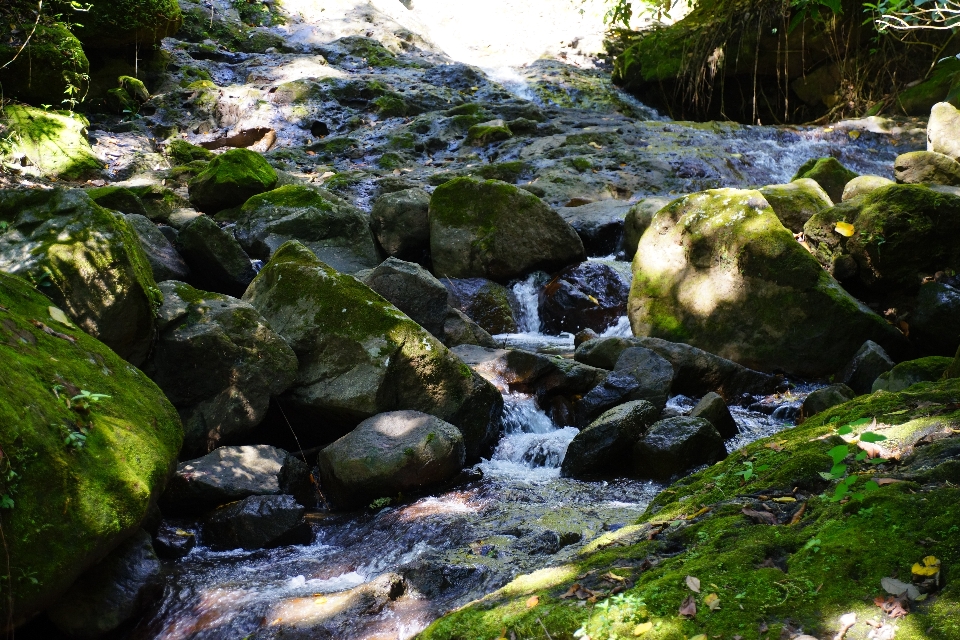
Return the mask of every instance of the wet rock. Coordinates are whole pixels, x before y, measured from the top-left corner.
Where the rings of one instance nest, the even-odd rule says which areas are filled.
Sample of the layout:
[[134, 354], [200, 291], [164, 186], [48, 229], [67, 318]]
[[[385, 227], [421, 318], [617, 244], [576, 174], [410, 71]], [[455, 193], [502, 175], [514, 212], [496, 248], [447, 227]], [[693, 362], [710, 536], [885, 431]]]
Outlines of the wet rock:
[[620, 248], [624, 231], [624, 220], [628, 212], [636, 208], [619, 200], [607, 199], [575, 206], [567, 206], [556, 209], [561, 217], [574, 228], [581, 240], [588, 256], [605, 256], [616, 253]]
[[673, 368], [668, 361], [651, 350], [640, 347], [630, 347], [621, 352], [613, 371], [608, 374], [605, 379], [582, 398], [579, 407], [581, 413], [587, 420], [591, 420], [609, 408], [630, 400], [647, 400], [660, 411], [665, 406], [674, 374]]
[[172, 244], [154, 223], [143, 215], [127, 214], [125, 218], [139, 238], [141, 246], [150, 265], [153, 276], [156, 282], [161, 282], [167, 280], [185, 280], [189, 278], [190, 274], [189, 268]]
[[196, 546], [196, 535], [192, 532], [166, 523], [162, 523], [159, 528], [153, 542], [156, 553], [161, 557], [167, 559], [178, 559], [187, 555]]
[[960, 346], [960, 290], [943, 283], [931, 282], [921, 285], [913, 313], [909, 317], [911, 335], [924, 350], [937, 355], [948, 356], [955, 353]]
[[815, 214], [826, 210], [833, 206], [833, 202], [821, 186], [814, 180], [810, 178], [799, 178], [787, 184], [769, 185], [758, 189], [767, 201], [784, 227], [795, 233], [802, 231], [807, 220]]
[[238, 297], [242, 296], [247, 287], [256, 274], [249, 257], [244, 251], [232, 233], [220, 228], [210, 217], [203, 215], [194, 218], [180, 228], [177, 238], [177, 249], [190, 268], [192, 284], [202, 289]]
[[464, 438], [456, 427], [436, 417], [416, 411], [395, 411], [376, 415], [362, 422], [352, 431], [321, 451], [319, 461], [321, 487], [325, 497], [334, 505], [342, 509], [361, 507], [378, 498], [395, 496], [401, 493], [431, 488], [450, 480], [461, 470], [465, 459]]
[[159, 285], [165, 301], [160, 309], [159, 340], [144, 371], [158, 384], [180, 413], [184, 426], [184, 454], [189, 455], [208, 452], [225, 442], [242, 436], [252, 429], [265, 417], [271, 398], [289, 387], [297, 375], [297, 358], [284, 341], [249, 304], [228, 296], [198, 290], [184, 283], [169, 280]]
[[960, 128], [960, 110], [948, 102], [939, 102], [932, 107], [927, 125], [927, 150], [945, 155], [955, 160], [960, 158], [960, 137], [957, 132]]
[[844, 384], [832, 384], [812, 392], [805, 398], [800, 410], [799, 419], [801, 421], [805, 420], [834, 406], [842, 404], [856, 397], [856, 392], [848, 386]]
[[399, 309], [425, 329], [439, 339], [443, 338], [448, 306], [448, 292], [444, 285], [425, 269], [417, 264], [390, 257], [361, 279], [365, 284]]
[[[919, 185], [894, 185], [878, 189], [860, 198], [848, 201], [811, 218], [805, 227], [806, 240], [814, 247], [817, 260], [828, 269], [848, 255], [856, 266], [855, 283], [873, 293], [899, 291], [912, 295], [920, 284], [923, 277], [944, 269], [960, 267], [960, 243], [955, 241], [960, 235], [960, 196], [935, 191]], [[854, 225], [854, 234], [848, 239], [834, 231], [840, 220]]]
[[953, 361], [952, 357], [930, 356], [922, 358], [899, 363], [889, 371], [881, 374], [873, 383], [871, 392], [883, 391], [898, 392], [920, 382], [931, 382], [940, 380]]
[[0, 113], [0, 125], [5, 127], [5, 144], [0, 153], [0, 159], [16, 164], [31, 163], [44, 176], [57, 179], [79, 180], [97, 177], [102, 173], [103, 165], [93, 152], [86, 134], [89, 121], [79, 114], [51, 111], [20, 105], [7, 105]]
[[71, 637], [82, 638], [98, 637], [118, 628], [138, 614], [149, 601], [160, 576], [161, 566], [152, 546], [150, 535], [141, 529], [112, 551], [102, 560], [82, 574], [48, 611], [47, 615], [59, 630]]
[[459, 278], [482, 277], [501, 282], [520, 277], [538, 269], [553, 271], [586, 258], [583, 245], [573, 228], [538, 198], [512, 185], [496, 180], [481, 181], [471, 178], [457, 178], [437, 188], [430, 200], [430, 242], [434, 271], [446, 277]]
[[841, 202], [843, 191], [846, 184], [858, 175], [844, 166], [835, 158], [829, 157], [808, 160], [798, 170], [792, 180], [806, 178], [813, 179], [822, 187], [832, 202]]
[[201, 542], [214, 550], [242, 549], [249, 550], [295, 544], [308, 544], [312, 538], [310, 528], [304, 520], [304, 509], [291, 495], [271, 495], [267, 496], [252, 496], [218, 508], [203, 521]]
[[634, 474], [638, 477], [664, 481], [690, 468], [704, 464], [712, 464], [725, 458], [727, 454], [722, 437], [708, 421], [702, 418], [684, 417], [676, 417], [658, 421], [651, 426], [643, 437], [633, 448], [633, 464]]
[[625, 403], [607, 411], [579, 432], [569, 444], [561, 466], [561, 475], [565, 477], [584, 478], [600, 476], [614, 476], [630, 471], [632, 450], [637, 441], [656, 420], [660, 412], [655, 406], [644, 400], [636, 400]]
[[[904, 336], [842, 289], [781, 223], [759, 191], [718, 189], [679, 198], [656, 214], [648, 232], [643, 235], [633, 264], [634, 276], [628, 309], [634, 335], [684, 342], [760, 371], [781, 371], [800, 376], [825, 375], [841, 367], [868, 338], [896, 348], [905, 348]], [[813, 340], [821, 347], [812, 352], [807, 347]]]
[[213, 159], [206, 168], [189, 182], [189, 201], [200, 211], [212, 214], [225, 209], [242, 205], [251, 197], [270, 190], [277, 184], [278, 178], [276, 171], [258, 153], [244, 149], [231, 149]]
[[626, 259], [632, 260], [634, 256], [641, 237], [649, 226], [655, 213], [670, 203], [673, 199], [666, 197], [649, 197], [640, 200], [632, 206], [625, 216], [622, 246]]
[[512, 546], [517, 549], [531, 555], [550, 555], [555, 554], [565, 547], [580, 541], [582, 534], [570, 532], [558, 532], [551, 529], [541, 528], [536, 528], [527, 532]]
[[116, 186], [107, 186], [103, 187], [86, 189], [86, 193], [98, 204], [102, 207], [126, 214], [134, 214], [142, 216], [146, 216], [147, 212], [139, 197], [132, 191], [124, 187]]
[[542, 326], [545, 333], [557, 335], [562, 332], [574, 333], [587, 328], [601, 332], [613, 325], [625, 314], [629, 288], [617, 272], [607, 265], [588, 261], [562, 270], [543, 287], [539, 294], [539, 307]]
[[712, 392], [705, 395], [691, 411], [689, 417], [701, 418], [705, 419], [712, 424], [724, 439], [728, 439], [737, 435], [741, 431], [729, 410], [726, 403], [720, 395]]
[[867, 194], [881, 188], [895, 184], [894, 181], [879, 176], [867, 175], [863, 175], [855, 178], [848, 182], [844, 189], [842, 197], [842, 201], [848, 201], [858, 196]]
[[960, 186], [960, 163], [946, 155], [929, 151], [915, 151], [899, 155], [895, 161], [894, 170], [896, 182], [900, 184], [937, 184], [953, 186]]
[[491, 334], [517, 333], [518, 327], [511, 304], [511, 293], [506, 287], [486, 279], [480, 278], [454, 279], [443, 276], [441, 281], [447, 288], [450, 295], [450, 304], [458, 308], [486, 331]]
[[510, 389], [535, 394], [540, 398], [556, 394], [572, 396], [583, 395], [605, 379], [608, 372], [563, 358], [515, 349], [493, 349], [467, 345], [462, 345], [453, 349], [454, 353], [474, 370], [487, 379], [508, 385]]
[[55, 189], [51, 190], [0, 190], [0, 216], [9, 226], [0, 237], [0, 270], [28, 278], [83, 329], [135, 365], [141, 364], [150, 349], [155, 331], [155, 307], [160, 301], [147, 259], [133, 230], [124, 217], [96, 205], [84, 191]]
[[474, 373], [429, 333], [353, 277], [341, 274], [319, 261], [314, 254], [298, 242], [290, 242], [282, 246], [260, 272], [244, 296], [291, 346], [301, 363], [298, 378], [283, 400], [287, 415], [301, 422], [300, 437], [312, 432], [314, 439], [328, 442], [371, 415], [409, 408], [429, 413], [453, 424], [463, 433], [468, 460], [476, 460], [495, 437], [503, 399], [494, 387]]
[[309, 495], [310, 489], [309, 470], [304, 462], [287, 452], [269, 445], [222, 446], [199, 458], [179, 463], [176, 472], [170, 480], [161, 502], [161, 507], [166, 515], [201, 513], [221, 505], [255, 495], [272, 495], [289, 494], [295, 497]]
[[177, 165], [187, 165], [194, 161], [202, 161], [209, 162], [217, 156], [210, 150], [181, 139], [173, 139], [164, 148], [165, 153], [170, 157], [171, 161]]
[[868, 339], [838, 374], [837, 378], [839, 382], [847, 385], [858, 394], [870, 393], [875, 380], [883, 373], [889, 371], [894, 367], [894, 363], [884, 349], [876, 343]]
[[371, 230], [368, 216], [345, 201], [321, 189], [297, 185], [287, 185], [251, 198], [244, 203], [237, 217], [236, 236], [242, 247], [252, 256], [266, 261], [279, 246], [290, 240], [297, 240], [309, 248], [319, 259], [342, 273], [351, 273], [376, 266], [380, 259]]
[[574, 335], [574, 342], [575, 348], [586, 342], [600, 338], [600, 335], [591, 329], [585, 329], [578, 332]]
[[479, 123], [470, 127], [467, 136], [467, 143], [477, 146], [483, 146], [490, 143], [505, 140], [513, 137], [513, 133], [501, 118], [490, 121]]
[[371, 226], [380, 246], [387, 255], [403, 260], [424, 264], [429, 251], [430, 237], [428, 213], [430, 200], [430, 194], [419, 188], [408, 188], [382, 195], [374, 202], [371, 217]]
[[497, 343], [491, 335], [457, 308], [448, 307], [444, 325], [443, 333], [439, 340], [450, 349], [460, 345], [475, 345], [485, 347], [496, 347]]

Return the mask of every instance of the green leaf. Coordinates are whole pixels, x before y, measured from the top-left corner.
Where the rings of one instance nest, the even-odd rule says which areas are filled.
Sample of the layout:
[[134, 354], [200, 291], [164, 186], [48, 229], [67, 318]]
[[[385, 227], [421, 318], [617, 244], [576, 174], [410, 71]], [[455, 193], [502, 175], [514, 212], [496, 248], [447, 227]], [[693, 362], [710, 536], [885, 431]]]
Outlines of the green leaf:
[[0, 499], [0, 509], [14, 509], [15, 503], [10, 496], [5, 494]]
[[867, 463], [872, 464], [882, 464], [888, 461], [886, 460], [888, 459], [880, 458], [874, 458], [866, 460]]
[[771, 465], [760, 465], [762, 466], [755, 467], [753, 470], [758, 473], [769, 469]]
[[856, 461], [862, 461], [866, 459], [868, 455], [866, 451], [860, 451], [855, 458]]
[[878, 483], [872, 480], [871, 480], [866, 483], [864, 487], [864, 491], [868, 492], [877, 491], [880, 487]]
[[853, 429], [850, 425], [846, 425], [841, 427], [837, 430], [838, 435], [847, 435], [851, 433], [852, 433]]
[[835, 447], [828, 451], [828, 455], [833, 459], [835, 465], [838, 464], [849, 455], [850, 452], [848, 447], [845, 445], [840, 445]]
[[846, 473], [848, 469], [848, 465], [844, 464], [837, 464], [832, 467], [830, 471], [830, 475], [834, 478], [838, 478], [843, 477]]
[[864, 442], [873, 443], [882, 441], [887, 440], [886, 436], [885, 436], [871, 432], [865, 432], [861, 434], [859, 439]]
[[862, 418], [850, 423], [849, 422], [849, 426], [854, 427], [860, 426], [871, 423], [873, 419], [867, 418]]
[[843, 480], [842, 484], [844, 484], [848, 486], [848, 487], [853, 485], [857, 480], [857, 476], [849, 476]]

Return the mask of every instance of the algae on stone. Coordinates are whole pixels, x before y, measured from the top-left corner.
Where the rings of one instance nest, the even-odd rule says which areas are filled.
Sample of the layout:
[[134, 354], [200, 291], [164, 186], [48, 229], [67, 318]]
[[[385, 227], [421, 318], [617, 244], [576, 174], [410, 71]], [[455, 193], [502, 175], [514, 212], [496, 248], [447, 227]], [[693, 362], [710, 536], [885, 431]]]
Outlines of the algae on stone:
[[83, 116], [67, 111], [49, 111], [21, 105], [7, 105], [0, 113], [0, 160], [35, 166], [44, 176], [66, 180], [79, 180], [94, 177], [102, 171], [103, 165], [93, 153], [86, 135], [86, 129], [89, 123]]
[[276, 172], [260, 154], [246, 149], [231, 149], [213, 159], [200, 173], [189, 182], [189, 199], [199, 210], [213, 214], [224, 209], [241, 205], [251, 197], [270, 190], [275, 187], [279, 178]]

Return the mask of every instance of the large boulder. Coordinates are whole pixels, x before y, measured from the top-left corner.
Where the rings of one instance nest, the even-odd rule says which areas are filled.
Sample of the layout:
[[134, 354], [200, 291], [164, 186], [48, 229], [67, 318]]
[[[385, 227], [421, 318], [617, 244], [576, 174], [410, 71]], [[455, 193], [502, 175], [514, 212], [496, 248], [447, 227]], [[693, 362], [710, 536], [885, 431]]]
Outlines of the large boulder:
[[381, 195], [374, 203], [371, 215], [371, 226], [381, 248], [389, 256], [412, 262], [424, 263], [429, 254], [430, 238], [429, 215], [430, 194], [419, 188], [410, 188]]
[[456, 279], [444, 277], [442, 281], [449, 291], [451, 304], [457, 307], [487, 332], [494, 334], [517, 333], [518, 325], [511, 304], [511, 293], [505, 286], [483, 278]]
[[800, 167], [792, 180], [809, 179], [815, 180], [826, 193], [832, 202], [841, 202], [843, 191], [846, 184], [859, 175], [845, 167], [835, 158], [831, 157], [808, 160]]
[[394, 497], [401, 493], [426, 489], [448, 481], [460, 472], [465, 460], [464, 438], [456, 427], [434, 416], [415, 411], [406, 410], [389, 412], [374, 416], [362, 422], [352, 431], [321, 451], [319, 456], [320, 482], [325, 497], [336, 507], [346, 509], [364, 506], [377, 498]]
[[255, 495], [275, 495], [288, 494], [298, 498], [309, 490], [309, 470], [304, 462], [284, 450], [267, 445], [222, 446], [202, 457], [180, 463], [161, 500], [161, 507], [165, 514], [190, 514], [201, 513], [221, 505]]
[[933, 382], [941, 379], [952, 363], [954, 359], [940, 356], [931, 356], [899, 363], [890, 370], [877, 377], [872, 386], [871, 392], [883, 391], [898, 392], [920, 382]]
[[884, 349], [874, 342], [867, 340], [837, 375], [838, 382], [846, 385], [858, 394], [866, 394], [871, 392], [874, 383], [881, 374], [889, 371], [894, 367], [894, 363]]
[[0, 74], [5, 96], [26, 103], [37, 105], [60, 105], [66, 96], [64, 90], [71, 86], [79, 99], [86, 91], [90, 65], [80, 42], [63, 23], [35, 24], [31, 23], [18, 25], [16, 34], [10, 33], [5, 25], [0, 26], [0, 57], [4, 62]]
[[253, 197], [244, 203], [237, 218], [236, 237], [250, 255], [267, 261], [274, 251], [287, 240], [297, 240], [312, 250], [322, 261], [341, 272], [350, 273], [376, 266], [380, 260], [370, 228], [369, 217], [357, 208], [324, 190], [300, 185], [287, 185]]
[[[62, 324], [51, 315], [50, 301], [21, 278], [0, 273], [0, 305], [3, 309], [0, 332], [0, 447], [4, 454], [4, 531], [10, 575], [30, 576], [31, 580], [14, 580], [5, 597], [6, 627], [19, 625], [52, 604], [85, 571], [136, 532], [174, 467], [183, 436], [176, 411], [154, 383], [100, 342], [76, 328]], [[10, 484], [9, 470], [16, 473], [15, 484]]]
[[906, 184], [935, 184], [953, 186], [960, 186], [960, 163], [949, 156], [931, 151], [915, 151], [902, 154], [895, 159], [894, 174], [897, 183]]
[[784, 227], [795, 233], [801, 232], [807, 220], [815, 214], [826, 210], [833, 206], [833, 202], [819, 183], [810, 178], [799, 178], [787, 184], [769, 185], [758, 189], [767, 201]]
[[953, 105], [947, 102], [939, 102], [932, 107], [927, 125], [927, 150], [945, 155], [956, 160], [960, 157], [960, 111]]
[[739, 427], [733, 417], [726, 403], [720, 395], [712, 392], [705, 395], [689, 413], [689, 417], [701, 418], [705, 419], [712, 424], [724, 439], [735, 437], [740, 431]]
[[[900, 291], [912, 293], [918, 288], [923, 277], [945, 269], [960, 269], [960, 196], [937, 192], [920, 185], [894, 185], [875, 190], [861, 197], [840, 204], [811, 218], [804, 227], [807, 241], [815, 247], [815, 256], [825, 268], [833, 270], [837, 275], [875, 292]], [[845, 236], [835, 231], [841, 221], [853, 226], [853, 235]]]
[[216, 157], [197, 175], [188, 184], [190, 202], [200, 211], [212, 214], [225, 209], [242, 205], [251, 197], [269, 191], [275, 187], [279, 178], [275, 170], [256, 152], [245, 149], [231, 149]]
[[222, 506], [207, 516], [202, 525], [201, 539], [204, 544], [215, 550], [241, 549], [250, 550], [294, 544], [305, 544], [310, 542], [312, 535], [309, 525], [304, 521], [304, 507], [297, 503], [293, 497], [288, 495], [256, 495]]
[[722, 437], [710, 422], [702, 418], [680, 416], [661, 420], [651, 425], [640, 441], [635, 444], [633, 451], [633, 473], [638, 477], [664, 481], [684, 471], [703, 464], [712, 464], [725, 458], [727, 454]]
[[241, 297], [256, 273], [249, 257], [244, 251], [232, 233], [219, 227], [209, 216], [201, 215], [195, 217], [180, 228], [176, 242], [177, 249], [190, 268], [192, 283], [203, 289], [237, 297]]
[[440, 339], [443, 344], [449, 348], [461, 345], [473, 345], [485, 347], [497, 347], [497, 341], [486, 331], [459, 309], [448, 307], [444, 325], [443, 333]]
[[[843, 365], [867, 338], [895, 348], [906, 339], [895, 329], [843, 290], [781, 223], [759, 191], [720, 189], [685, 196], [658, 212], [640, 243], [633, 265], [634, 275], [628, 311], [634, 334], [684, 342], [761, 371], [782, 371], [802, 377], [829, 374]], [[809, 344], [817, 344], [819, 348], [811, 351]]]
[[631, 471], [631, 453], [634, 446], [650, 425], [655, 422], [661, 411], [648, 402], [643, 400], [637, 400], [622, 404], [607, 411], [577, 434], [568, 446], [561, 467], [561, 476], [579, 478], [598, 476], [614, 476]]
[[616, 253], [619, 249], [624, 230], [624, 221], [629, 211], [636, 207], [619, 200], [607, 199], [575, 206], [568, 206], [557, 209], [557, 213], [569, 224], [573, 227], [583, 243], [587, 256], [605, 256]]
[[374, 291], [394, 305], [422, 327], [438, 338], [442, 339], [448, 306], [448, 292], [445, 286], [424, 268], [417, 264], [393, 258], [389, 258], [362, 278], [364, 283]]
[[632, 260], [635, 254], [640, 239], [656, 213], [671, 202], [672, 198], [660, 197], [649, 197], [640, 200], [633, 205], [625, 216], [624, 223], [622, 249], [627, 260]]
[[160, 302], [160, 296], [147, 259], [133, 230], [122, 215], [100, 208], [81, 190], [0, 190], [0, 220], [9, 226], [0, 237], [0, 270], [26, 277], [66, 312], [79, 326], [135, 365], [141, 364], [151, 347], [155, 332], [155, 310]]
[[167, 280], [187, 280], [190, 275], [189, 267], [167, 238], [153, 222], [145, 216], [137, 214], [126, 214], [125, 218], [136, 234], [149, 264], [155, 281], [160, 282]]
[[887, 178], [871, 175], [861, 175], [851, 180], [844, 188], [842, 197], [842, 201], [850, 200], [858, 196], [867, 194], [880, 188], [896, 184], [895, 182]]
[[47, 615], [57, 628], [72, 638], [89, 638], [100, 637], [118, 628], [137, 614], [149, 603], [154, 591], [159, 587], [161, 565], [153, 548], [150, 534], [141, 529], [115, 549], [100, 562], [80, 576], [52, 607], [47, 610]]
[[629, 347], [622, 352], [614, 368], [601, 383], [592, 389], [581, 399], [579, 407], [581, 413], [587, 420], [591, 420], [608, 409], [624, 402], [634, 400], [645, 400], [651, 403], [658, 411], [662, 411], [667, 401], [674, 374], [673, 368], [668, 361], [652, 350], [641, 347]]
[[584, 329], [591, 329], [600, 333], [613, 325], [626, 313], [629, 286], [612, 267], [598, 262], [588, 261], [562, 270], [543, 286], [539, 293], [538, 299], [542, 330], [549, 334], [558, 334], [562, 332], [576, 333]]
[[840, 383], [826, 386], [815, 390], [808, 394], [801, 405], [799, 417], [800, 422], [809, 418], [830, 408], [844, 403], [856, 397], [857, 393], [847, 385]]
[[911, 335], [925, 351], [942, 356], [949, 356], [955, 353], [960, 346], [960, 289], [941, 282], [929, 282], [920, 287], [913, 313], [910, 317], [910, 325]]
[[0, 114], [0, 160], [17, 164], [34, 166], [43, 175], [51, 178], [67, 180], [79, 180], [96, 177], [103, 171], [103, 165], [93, 153], [86, 134], [89, 123], [85, 117], [71, 112], [56, 112], [20, 105], [7, 105]]
[[482, 277], [502, 282], [521, 277], [534, 270], [554, 271], [585, 259], [583, 244], [574, 229], [535, 195], [502, 181], [462, 177], [449, 181], [436, 189], [430, 201], [430, 243], [434, 272], [445, 277], [459, 278]]
[[115, 49], [135, 45], [139, 47], [151, 47], [160, 43], [163, 38], [173, 36], [182, 24], [181, 11], [177, 0], [89, 0], [86, 6], [82, 24], [76, 25], [75, 32], [85, 47], [96, 49]]
[[297, 358], [283, 339], [277, 335], [251, 305], [229, 296], [198, 290], [182, 282], [168, 281], [159, 285], [165, 299], [159, 313], [160, 338], [144, 369], [164, 392], [180, 413], [184, 426], [184, 451], [187, 455], [207, 453], [225, 442], [241, 437], [258, 425], [267, 413], [271, 397], [280, 394], [292, 384], [297, 374]]
[[373, 415], [393, 410], [412, 409], [435, 415], [457, 426], [463, 432], [468, 460], [474, 460], [493, 442], [503, 401], [496, 388], [476, 374], [430, 334], [395, 307], [353, 277], [344, 275], [321, 262], [310, 250], [298, 242], [289, 242], [277, 250], [249, 287], [243, 299], [253, 305], [293, 349], [301, 363], [297, 380], [284, 398], [289, 407], [298, 412], [320, 439], [332, 440], [348, 428]]

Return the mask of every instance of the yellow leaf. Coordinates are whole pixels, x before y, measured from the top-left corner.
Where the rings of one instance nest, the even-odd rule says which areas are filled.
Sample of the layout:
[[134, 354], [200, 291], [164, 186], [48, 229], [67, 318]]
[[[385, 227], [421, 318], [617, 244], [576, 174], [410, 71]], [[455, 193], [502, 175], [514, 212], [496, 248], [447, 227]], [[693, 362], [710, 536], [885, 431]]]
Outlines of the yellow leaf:
[[526, 600], [526, 608], [533, 608], [539, 604], [539, 596], [534, 595]]
[[849, 237], [853, 236], [855, 232], [855, 228], [852, 224], [845, 222], [840, 221], [836, 223], [835, 232], [845, 237]]
[[927, 556], [919, 563], [914, 564], [912, 568], [912, 575], [920, 577], [929, 577], [937, 575], [940, 570], [940, 560], [933, 556]]
[[716, 593], [711, 593], [704, 598], [704, 604], [712, 611], [717, 611], [720, 607], [720, 599]]
[[65, 313], [60, 309], [54, 306], [49, 306], [48, 311], [50, 316], [53, 320], [69, 327], [74, 327], [73, 323], [69, 320]]
[[859, 138], [861, 134], [861, 132], [857, 130], [852, 130], [848, 132], [849, 139], [850, 138], [854, 140], [855, 140]]
[[636, 626], [633, 631], [633, 636], [639, 636], [644, 634], [648, 632], [653, 629], [653, 623], [648, 621], [648, 622], [641, 623]]
[[780, 497], [773, 498], [773, 501], [779, 503], [792, 503], [796, 502], [796, 498], [786, 496]]
[[588, 299], [596, 305], [599, 305], [599, 303], [597, 299], [594, 296], [588, 295]]

